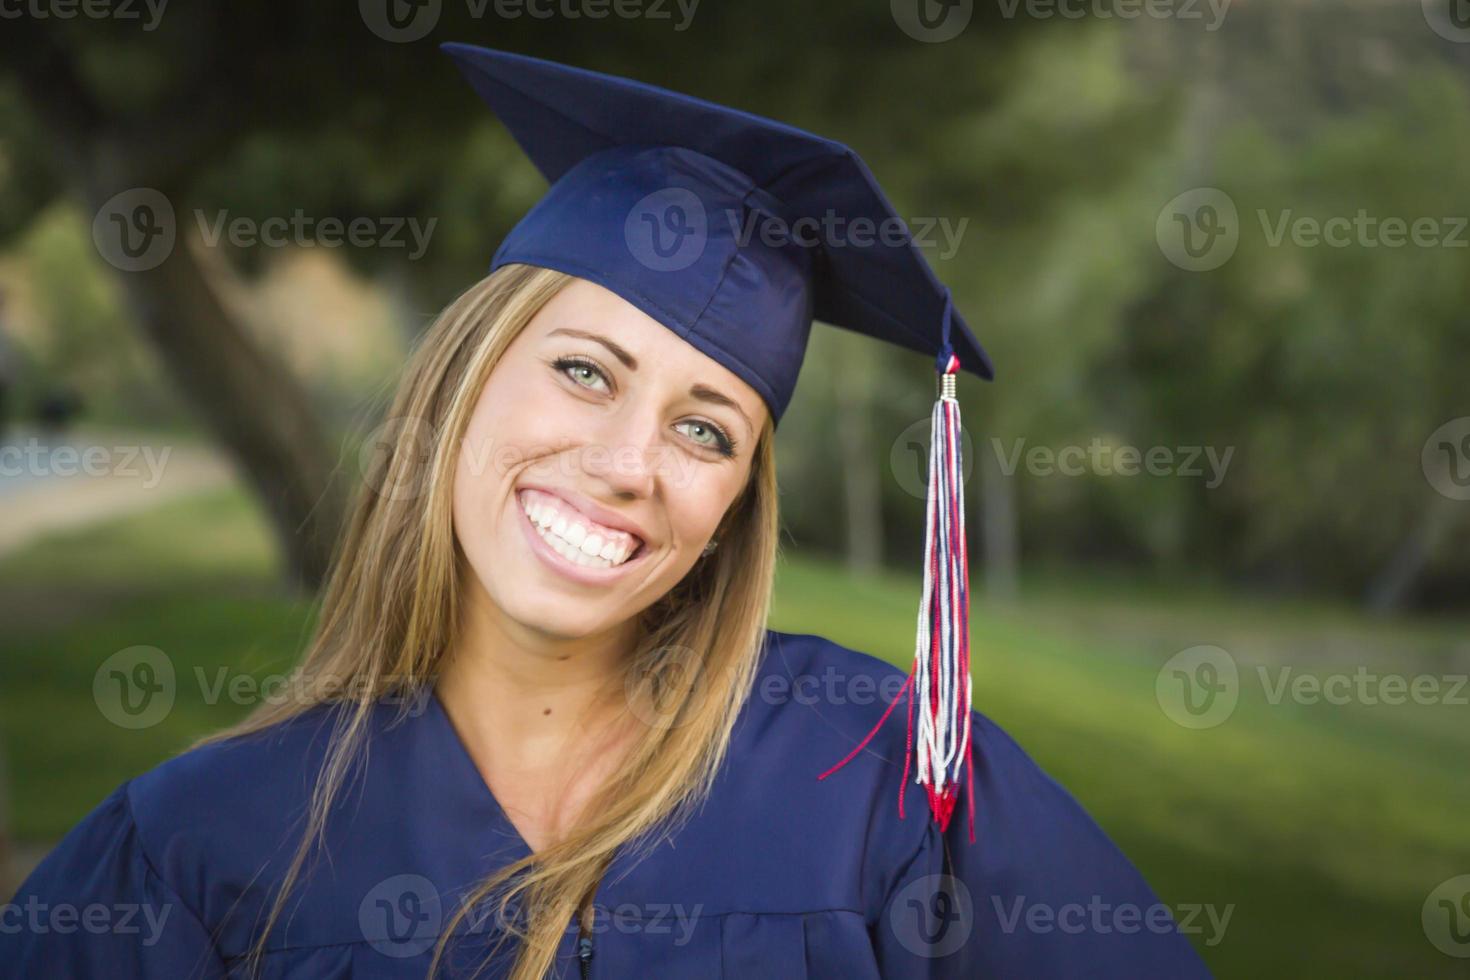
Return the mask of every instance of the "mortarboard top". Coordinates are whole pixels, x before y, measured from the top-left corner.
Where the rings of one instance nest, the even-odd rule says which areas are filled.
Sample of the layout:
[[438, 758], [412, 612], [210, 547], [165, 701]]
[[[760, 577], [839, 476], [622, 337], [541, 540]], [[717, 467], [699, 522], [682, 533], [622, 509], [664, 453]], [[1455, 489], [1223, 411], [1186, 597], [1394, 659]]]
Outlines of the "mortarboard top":
[[618, 294], [751, 384], [779, 419], [794, 390], [812, 318], [947, 360], [952, 349], [963, 368], [990, 380], [992, 364], [862, 160], [847, 146], [782, 123], [642, 83], [520, 55], [451, 42], [443, 46], [552, 186], [544, 197], [511, 232], [493, 258], [492, 269], [513, 262], [551, 267], [597, 282]]

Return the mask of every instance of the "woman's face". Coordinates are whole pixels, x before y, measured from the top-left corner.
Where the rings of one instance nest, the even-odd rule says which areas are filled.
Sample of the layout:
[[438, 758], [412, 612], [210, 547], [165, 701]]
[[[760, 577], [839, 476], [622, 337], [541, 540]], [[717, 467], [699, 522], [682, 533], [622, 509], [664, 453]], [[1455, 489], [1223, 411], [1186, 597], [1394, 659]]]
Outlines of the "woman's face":
[[535, 316], [502, 356], [479, 396], [462, 446], [453, 489], [454, 533], [485, 593], [501, 617], [537, 633], [560, 638], [588, 637], [623, 625], [674, 587], [692, 567], [749, 478], [755, 445], [768, 416], [764, 401], [746, 383], [616, 294], [590, 282], [575, 278]]

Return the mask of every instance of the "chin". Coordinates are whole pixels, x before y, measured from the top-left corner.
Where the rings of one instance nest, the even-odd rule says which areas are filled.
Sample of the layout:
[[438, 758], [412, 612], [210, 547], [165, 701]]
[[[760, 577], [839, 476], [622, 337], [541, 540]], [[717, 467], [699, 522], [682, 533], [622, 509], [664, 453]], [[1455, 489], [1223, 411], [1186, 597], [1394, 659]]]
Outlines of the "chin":
[[[519, 629], [551, 641], [570, 641], [583, 640], [613, 631], [625, 625], [636, 616], [636, 612], [623, 610], [569, 609], [568, 602], [576, 602], [563, 597], [514, 595], [505, 597], [503, 603], [497, 602], [502, 614]], [[522, 586], [518, 592], [529, 586]]]

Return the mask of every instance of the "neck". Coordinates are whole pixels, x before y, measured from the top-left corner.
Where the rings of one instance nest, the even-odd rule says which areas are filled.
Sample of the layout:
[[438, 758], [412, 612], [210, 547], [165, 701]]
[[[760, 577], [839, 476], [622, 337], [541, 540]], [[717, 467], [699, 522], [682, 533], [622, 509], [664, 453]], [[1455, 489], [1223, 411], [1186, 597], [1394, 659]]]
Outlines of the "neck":
[[435, 685], [446, 710], [482, 769], [549, 773], [578, 763], [579, 751], [592, 751], [609, 736], [608, 728], [624, 707], [622, 665], [633, 649], [636, 625], [631, 622], [600, 635], [575, 638], [553, 637], [508, 623], [483, 593], [475, 592], [466, 608], [457, 640]]

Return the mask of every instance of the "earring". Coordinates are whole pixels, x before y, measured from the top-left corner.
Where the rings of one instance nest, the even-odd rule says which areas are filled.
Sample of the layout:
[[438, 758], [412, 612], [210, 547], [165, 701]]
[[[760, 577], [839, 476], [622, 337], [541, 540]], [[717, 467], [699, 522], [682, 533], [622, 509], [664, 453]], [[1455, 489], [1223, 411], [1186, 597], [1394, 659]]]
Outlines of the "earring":
[[703, 556], [708, 556], [714, 553], [718, 547], [718, 540], [711, 538], [704, 547], [702, 553]]

